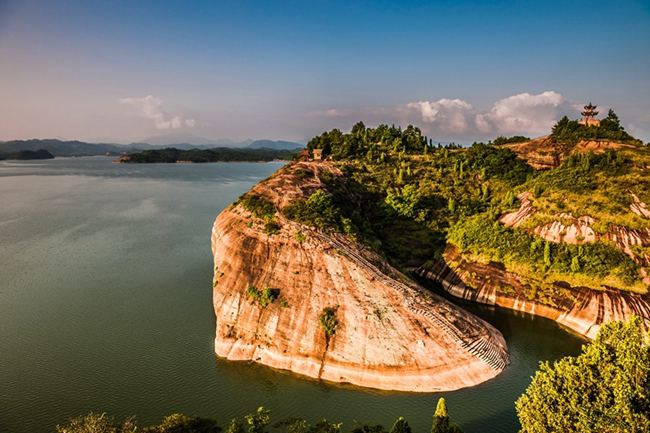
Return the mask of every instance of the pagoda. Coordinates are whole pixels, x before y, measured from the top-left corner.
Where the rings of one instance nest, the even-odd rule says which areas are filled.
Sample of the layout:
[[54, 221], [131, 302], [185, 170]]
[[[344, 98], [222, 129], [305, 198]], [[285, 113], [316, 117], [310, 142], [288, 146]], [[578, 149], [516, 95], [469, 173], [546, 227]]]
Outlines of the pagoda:
[[581, 124], [587, 126], [593, 126], [600, 127], [600, 120], [596, 119], [595, 116], [598, 115], [598, 111], [596, 111], [597, 106], [590, 103], [584, 106], [584, 110], [581, 113], [583, 117], [579, 122]]

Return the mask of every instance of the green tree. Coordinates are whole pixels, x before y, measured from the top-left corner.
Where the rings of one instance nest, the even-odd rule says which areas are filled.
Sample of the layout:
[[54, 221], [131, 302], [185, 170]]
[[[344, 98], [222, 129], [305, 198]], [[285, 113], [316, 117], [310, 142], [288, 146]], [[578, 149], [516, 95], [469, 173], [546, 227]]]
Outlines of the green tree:
[[552, 264], [551, 250], [551, 246], [550, 242], [546, 241], [544, 244], [544, 251], [543, 255], [544, 261], [544, 265], [549, 268]]
[[226, 429], [226, 433], [245, 433], [245, 430], [243, 425], [240, 419], [236, 418], [233, 418]]
[[570, 267], [572, 272], [576, 273], [580, 271], [580, 262], [578, 257], [576, 256], [572, 257], [572, 258]]
[[116, 421], [104, 413], [89, 413], [89, 414], [71, 419], [67, 424], [56, 426], [56, 433], [136, 433], [138, 429], [133, 419], [128, 419], [121, 423], [114, 422]]
[[285, 427], [287, 433], [340, 433], [342, 424], [340, 423], [329, 423], [326, 419], [322, 419], [312, 426], [305, 420], [301, 418], [289, 418], [287, 419], [276, 423], [272, 426], [275, 428]]
[[266, 426], [270, 423], [270, 419], [271, 411], [268, 409], [263, 407], [259, 407], [255, 413], [248, 414], [244, 418], [247, 433], [265, 433]]
[[446, 403], [445, 399], [442, 396], [438, 401], [435, 412], [433, 418], [432, 433], [462, 433], [461, 429], [450, 421]]
[[603, 326], [594, 340], [583, 347], [582, 353], [576, 357], [566, 357], [551, 366], [548, 362], [542, 363], [526, 392], [516, 401], [516, 409], [522, 428], [521, 433], [579, 432], [586, 433], [606, 432], [611, 433], [638, 433], [650, 431], [650, 348], [649, 343], [650, 335], [645, 332], [642, 320], [636, 316], [626, 322], [612, 322]]
[[514, 191], [509, 190], [506, 194], [503, 201], [504, 205], [509, 208], [514, 206], [515, 201], [515, 196], [513, 192]]
[[214, 420], [203, 418], [193, 417], [178, 413], [174, 413], [165, 417], [162, 422], [158, 425], [143, 429], [145, 433], [217, 433], [221, 431], [221, 429]]
[[351, 433], [387, 433], [382, 425], [362, 424], [357, 424], [351, 431]]
[[448, 209], [452, 214], [455, 213], [456, 209], [456, 202], [454, 198], [452, 197], [451, 196], [448, 200]]
[[390, 433], [412, 433], [411, 427], [410, 427], [408, 423], [403, 417], [399, 417], [395, 422], [391, 428], [389, 432]]
[[487, 183], [484, 183], [483, 185], [482, 183], [481, 190], [482, 193], [481, 198], [484, 202], [485, 201], [489, 198], [489, 186]]

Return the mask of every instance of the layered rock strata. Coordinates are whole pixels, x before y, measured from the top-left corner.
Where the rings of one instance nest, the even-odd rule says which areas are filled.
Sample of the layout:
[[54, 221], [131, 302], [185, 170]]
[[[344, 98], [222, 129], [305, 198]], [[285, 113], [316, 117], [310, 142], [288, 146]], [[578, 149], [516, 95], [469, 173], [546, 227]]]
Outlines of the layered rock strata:
[[531, 287], [519, 276], [507, 271], [497, 263], [484, 264], [466, 261], [454, 247], [448, 247], [445, 253], [445, 258], [432, 266], [418, 268], [417, 273], [421, 276], [440, 283], [445, 290], [456, 297], [475, 302], [499, 306], [548, 318], [588, 338], [594, 338], [601, 325], [609, 321], [629, 319], [633, 315], [640, 316], [644, 321], [647, 329], [650, 329], [650, 296], [615, 290], [598, 290], [582, 287], [570, 287], [566, 285], [558, 285], [554, 298], [548, 302], [541, 302], [530, 297]]
[[[226, 359], [252, 361], [319, 379], [387, 390], [426, 392], [449, 390], [475, 385], [494, 377], [508, 364], [509, 358], [503, 337], [494, 327], [438, 296], [429, 293], [392, 268], [378, 256], [346, 237], [313, 230], [284, 218], [280, 209], [298, 197], [304, 197], [322, 186], [319, 176], [325, 170], [330, 177], [339, 173], [328, 163], [292, 163], [250, 191], [273, 203], [278, 211], [274, 218], [280, 229], [275, 234], [265, 234], [264, 223], [240, 205], [234, 205], [222, 212], [215, 221], [212, 236], [215, 271], [213, 301], [217, 318], [215, 352]], [[272, 289], [278, 298], [265, 307], [246, 294], [249, 287]], [[329, 338], [318, 318], [327, 307], [334, 309], [338, 323], [333, 334]]]

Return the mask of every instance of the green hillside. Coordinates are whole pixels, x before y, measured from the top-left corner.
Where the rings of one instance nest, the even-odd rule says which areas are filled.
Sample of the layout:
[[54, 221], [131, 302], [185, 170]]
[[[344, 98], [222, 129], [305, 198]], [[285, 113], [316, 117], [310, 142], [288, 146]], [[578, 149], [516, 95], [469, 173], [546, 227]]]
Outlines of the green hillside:
[[[576, 285], [599, 288], [604, 284], [616, 288], [645, 292], [647, 288], [640, 275], [644, 254], [650, 256], [649, 249], [635, 246], [635, 259], [604, 237], [613, 225], [629, 229], [647, 229], [649, 220], [632, 212], [633, 194], [642, 202], [650, 203], [650, 149], [634, 139], [627, 139], [625, 146], [612, 145], [596, 152], [580, 151], [581, 138], [575, 134], [573, 143], [563, 142], [563, 146], [573, 146], [576, 150], [557, 167], [546, 171], [536, 171], [510, 149], [492, 144], [476, 143], [469, 147], [435, 145], [415, 127], [400, 128], [384, 125], [370, 129], [358, 122], [348, 134], [334, 129], [312, 139], [307, 146], [309, 150], [319, 149], [343, 171], [343, 176], [327, 175], [325, 189], [306, 200], [290, 204], [283, 212], [289, 217], [310, 225], [347, 233], [379, 252], [403, 270], [440, 259], [449, 243], [459, 247], [465, 257], [482, 262], [498, 262], [515, 272], [535, 272], [545, 282], [563, 281]], [[594, 219], [593, 230], [603, 237], [594, 242], [575, 245], [547, 241], [532, 233], [535, 227], [565, 218], [568, 213], [576, 217], [588, 215]], [[536, 211], [517, 228], [509, 228], [498, 221], [504, 213], [516, 211], [520, 204], [517, 195], [528, 191]], [[522, 141], [526, 137], [517, 137], [512, 140], [502, 137], [500, 141], [507, 143]]]

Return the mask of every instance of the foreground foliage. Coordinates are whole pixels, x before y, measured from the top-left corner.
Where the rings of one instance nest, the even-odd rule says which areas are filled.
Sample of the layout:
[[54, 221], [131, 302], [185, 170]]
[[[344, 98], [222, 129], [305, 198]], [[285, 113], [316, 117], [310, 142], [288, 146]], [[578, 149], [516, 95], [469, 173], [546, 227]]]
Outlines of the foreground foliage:
[[627, 323], [615, 322], [603, 326], [595, 340], [583, 347], [582, 354], [576, 357], [567, 357], [551, 365], [547, 362], [542, 363], [526, 393], [516, 402], [516, 408], [522, 427], [521, 433], [583, 432], [638, 433], [650, 431], [650, 358], [649, 335], [644, 333], [641, 320], [636, 316]]
[[[235, 418], [230, 421], [224, 430], [212, 419], [193, 417], [181, 414], [173, 414], [165, 417], [161, 424], [140, 428], [132, 417], [120, 423], [105, 414], [92, 413], [72, 419], [67, 424], [56, 426], [55, 433], [209, 433], [269, 433], [271, 425], [273, 429], [281, 433], [342, 433], [343, 424], [330, 422], [324, 418], [313, 424], [302, 418], [293, 417], [271, 424], [271, 411], [264, 407], [259, 407], [256, 411], [239, 418]], [[436, 410], [432, 433], [463, 433], [460, 429], [449, 421], [444, 399], [440, 398], [445, 409], [444, 414], [440, 410], [440, 401]], [[350, 431], [354, 433], [387, 433], [386, 429], [382, 425], [362, 424], [357, 423]], [[388, 433], [413, 433], [411, 427], [403, 417], [399, 417]], [[439, 430], [439, 425], [450, 426], [451, 430]]]

